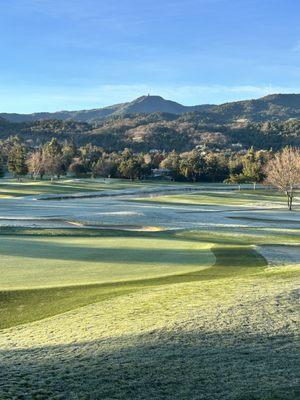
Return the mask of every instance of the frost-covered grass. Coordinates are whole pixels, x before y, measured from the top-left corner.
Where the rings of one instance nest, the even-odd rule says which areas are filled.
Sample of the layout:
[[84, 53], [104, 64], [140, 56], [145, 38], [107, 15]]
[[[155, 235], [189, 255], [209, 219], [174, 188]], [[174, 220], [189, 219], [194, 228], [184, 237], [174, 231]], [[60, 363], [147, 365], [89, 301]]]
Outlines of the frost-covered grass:
[[[274, 193], [260, 191], [224, 193], [222, 186], [220, 193], [169, 195], [137, 202], [92, 200], [36, 204], [30, 201], [20, 204], [18, 215], [69, 215], [71, 209], [88, 222], [98, 215], [108, 223], [146, 224], [152, 226], [169, 224], [179, 229], [156, 232], [128, 232], [77, 226], [72, 228], [54, 227], [46, 229], [32, 226], [0, 227], [0, 318], [1, 324], [0, 337], [0, 399], [118, 399], [217, 400], [297, 400], [300, 395], [297, 378], [299, 367], [299, 291], [300, 261], [297, 256], [300, 234], [294, 219], [298, 221], [298, 211], [286, 214], [283, 210], [270, 210], [269, 204], [281, 204], [281, 197]], [[6, 208], [3, 199], [1, 214], [12, 217], [20, 199]], [[188, 205], [204, 205], [218, 211], [205, 211]], [[286, 251], [288, 243], [293, 250], [292, 262], [285, 262], [290, 253]], [[279, 247], [281, 251], [273, 268], [271, 258]], [[244, 211], [250, 201], [251, 211]], [[227, 207], [235, 209], [228, 214]]]
[[234, 191], [206, 191], [189, 194], [170, 195], [162, 196], [157, 196], [145, 199], [137, 199], [137, 201], [146, 202], [152, 202], [164, 204], [191, 205], [196, 205], [200, 206], [202, 205], [209, 206], [213, 205], [230, 206], [228, 207], [237, 206], [269, 206], [277, 207], [280, 206], [285, 206], [286, 200], [284, 195], [271, 190], [259, 189], [260, 190]]
[[[2, 237], [0, 269], [2, 278], [0, 296], [1, 305], [0, 316], [0, 327], [2, 328], [46, 317], [84, 305], [152, 286], [166, 285], [174, 283], [211, 279], [238, 274], [252, 273], [266, 263], [249, 245], [228, 245], [216, 246], [200, 237], [198, 239], [170, 234], [145, 235], [144, 237], [126, 236], [120, 232], [112, 236], [92, 237], [48, 237], [22, 236], [16, 237], [6, 236]], [[18, 263], [22, 256], [22, 264]], [[226, 269], [218, 268], [226, 265]]]
[[[155, 283], [148, 281], [152, 278], [158, 280], [166, 276], [182, 275], [198, 272], [214, 264], [214, 257], [210, 250], [209, 244], [180, 240], [176, 241], [161, 237], [127, 237], [123, 235], [118, 236], [98, 237], [12, 237], [6, 236], [1, 238], [0, 259], [0, 272], [1, 276], [0, 293], [1, 308], [0, 313], [0, 328], [41, 318], [109, 297], [113, 294], [118, 295], [129, 290]], [[137, 286], [135, 280], [143, 280]]]
[[28, 289], [42, 287], [63, 286], [81, 284], [100, 283], [133, 279], [146, 278], [185, 272], [191, 272], [210, 265], [215, 262], [209, 250], [209, 245], [195, 241], [171, 240], [167, 237], [140, 237], [130, 238], [125, 234], [113, 237], [70, 237], [1, 237], [0, 260], [0, 271], [1, 277], [0, 290], [9, 289]]
[[[161, 187], [174, 186], [179, 188], [183, 186], [192, 187], [205, 187], [210, 190], [210, 188], [215, 187], [215, 184], [205, 184], [199, 183], [195, 184], [191, 184], [184, 182], [144, 181], [133, 181], [121, 179], [116, 179], [100, 178], [94, 179], [76, 178], [62, 178], [58, 180], [51, 181], [47, 179], [39, 180], [35, 181], [31, 179], [25, 178], [20, 182], [15, 179], [8, 179], [0, 178], [0, 198], [19, 197], [42, 194], [70, 194], [94, 192], [109, 190], [118, 190], [152, 188]], [[221, 187], [225, 187], [227, 186], [221, 183]]]
[[33, 180], [24, 178], [21, 183], [14, 179], [0, 179], [0, 193], [1, 197], [7, 196], [16, 197], [41, 194], [52, 194], [90, 192], [108, 190], [106, 189], [112, 190], [125, 189], [129, 187], [139, 187], [141, 184], [137, 182], [133, 182], [121, 180], [97, 179], [64, 179], [56, 180], [52, 182], [48, 180], [43, 180], [33, 181]]
[[31, 179], [25, 178], [20, 182], [15, 179], [6, 179], [2, 178], [0, 181], [0, 198], [19, 197], [43, 194], [70, 194], [94, 192], [110, 190], [139, 189], [153, 187], [159, 187], [167, 185], [177, 186], [180, 187], [187, 184], [185, 183], [178, 183], [154, 181], [133, 181], [121, 179], [106, 179], [102, 178], [92, 179], [76, 178], [78, 179], [62, 178], [58, 180], [51, 181], [46, 179], [35, 181]]
[[[297, 360], [297, 300], [295, 276], [285, 268], [277, 269], [275, 274], [264, 268], [264, 262], [253, 253], [255, 262], [248, 265], [249, 257], [241, 257], [243, 268], [249, 267], [248, 274], [239, 274], [238, 253], [222, 253], [216, 267], [225, 272], [223, 276], [212, 276], [194, 281], [147, 287], [96, 303], [34, 323], [4, 330], [0, 335], [2, 380], [0, 386], [0, 397], [4, 399], [21, 398], [62, 399], [66, 398], [93, 399], [202, 399], [213, 400], [220, 398], [228, 400], [239, 399], [298, 399], [297, 373], [298, 367]], [[227, 275], [225, 262], [230, 262], [231, 273]]]

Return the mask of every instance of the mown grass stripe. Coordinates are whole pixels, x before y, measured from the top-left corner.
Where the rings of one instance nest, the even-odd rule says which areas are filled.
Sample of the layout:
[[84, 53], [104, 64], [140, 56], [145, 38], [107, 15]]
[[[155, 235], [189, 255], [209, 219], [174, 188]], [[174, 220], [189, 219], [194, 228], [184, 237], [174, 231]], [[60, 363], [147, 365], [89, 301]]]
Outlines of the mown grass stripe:
[[249, 274], [255, 274], [262, 270], [267, 264], [266, 260], [253, 249], [249, 246], [215, 246], [211, 249], [216, 258], [216, 262], [213, 266], [206, 269], [183, 274], [170, 275], [162, 277], [100, 284], [82, 285], [60, 287], [24, 290], [9, 290], [0, 292], [0, 329], [6, 328], [25, 323], [31, 322], [49, 317], [69, 311], [80, 307], [110, 299], [137, 291], [163, 285], [168, 285], [206, 280], [235, 278]]

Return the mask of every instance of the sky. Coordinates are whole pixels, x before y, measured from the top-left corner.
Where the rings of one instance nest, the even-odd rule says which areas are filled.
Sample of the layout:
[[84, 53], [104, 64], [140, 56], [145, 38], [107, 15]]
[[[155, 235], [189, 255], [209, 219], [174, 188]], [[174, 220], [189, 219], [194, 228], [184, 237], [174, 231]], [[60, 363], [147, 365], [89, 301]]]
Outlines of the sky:
[[95, 108], [132, 100], [146, 94], [158, 95], [189, 105], [212, 103], [216, 104], [243, 99], [257, 98], [271, 93], [300, 93], [300, 0], [0, 0], [0, 31], [1, 43], [0, 52], [0, 112], [18, 112], [27, 113], [41, 111], [72, 110]]

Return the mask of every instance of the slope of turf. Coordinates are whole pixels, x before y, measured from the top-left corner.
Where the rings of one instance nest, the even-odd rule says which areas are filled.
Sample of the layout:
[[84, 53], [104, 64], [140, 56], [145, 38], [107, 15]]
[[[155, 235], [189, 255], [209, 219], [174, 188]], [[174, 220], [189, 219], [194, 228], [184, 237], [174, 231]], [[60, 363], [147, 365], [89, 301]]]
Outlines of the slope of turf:
[[[0, 179], [0, 197], [10, 196], [13, 197], [17, 197], [42, 194], [71, 194], [85, 192], [91, 192], [107, 190], [117, 190], [131, 188], [141, 188], [145, 186], [145, 183], [139, 181], [135, 182], [117, 179], [62, 179], [53, 181], [45, 180], [32, 181], [31, 179], [24, 178], [21, 183], [14, 179]], [[147, 183], [147, 187], [152, 185], [151, 183]], [[159, 182], [154, 184], [159, 186]]]
[[[7, 400], [12, 398], [69, 399], [135, 399], [142, 400], [155, 399], [180, 400], [184, 399], [227, 400], [297, 400], [299, 395], [297, 379], [299, 363], [297, 356], [297, 300], [294, 277], [290, 277], [286, 268], [277, 269], [276, 273], [265, 270], [255, 271], [255, 258], [251, 258], [251, 269], [254, 273], [168, 285], [153, 287], [129, 293], [30, 324], [11, 328], [0, 332], [0, 398]], [[221, 261], [228, 260], [228, 252], [220, 253]], [[236, 252], [236, 265], [239, 256]]]
[[[300, 243], [299, 229], [293, 224], [288, 229], [284, 222], [275, 226], [266, 220], [278, 213], [264, 208], [277, 199], [262, 193], [232, 193], [228, 195], [223, 193], [206, 193], [204, 202], [209, 206], [217, 203], [221, 213], [236, 199], [235, 208], [239, 210], [250, 202], [254, 205], [246, 216], [265, 219], [267, 224], [258, 226], [257, 221], [247, 220], [242, 224], [228, 220], [216, 213], [215, 218], [206, 220], [203, 214], [195, 215], [195, 219], [205, 222], [201, 228], [183, 229], [179, 220], [177, 230], [156, 232], [127, 232], [85, 228], [70, 228], [4, 227], [0, 229], [0, 394], [0, 400], [22, 399], [145, 400], [155, 399], [174, 400], [298, 400], [300, 394], [298, 382], [299, 360], [299, 263], [295, 252], [292, 264], [267, 265], [267, 260], [257, 252], [266, 244], [269, 252], [281, 245], [295, 245]], [[172, 218], [181, 218], [180, 214], [170, 214], [174, 204], [201, 204], [201, 195], [187, 194], [179, 201], [168, 195], [164, 207]], [[157, 217], [155, 209], [150, 207], [152, 213], [147, 214], [150, 226]], [[56, 206], [68, 212], [68, 203], [61, 204], [57, 202]], [[29, 202], [23, 211], [29, 213], [35, 205]], [[263, 208], [258, 217], [255, 213], [255, 206]], [[111, 206], [117, 210], [125, 205], [120, 203]], [[284, 219], [297, 218], [296, 211]], [[132, 223], [133, 217], [129, 215], [127, 223]], [[261, 252], [269, 259], [268, 252]], [[99, 199], [99, 207], [104, 205]], [[83, 207], [89, 207], [88, 201]]]
[[[227, 277], [231, 275], [238, 276], [244, 273], [248, 274], [257, 272], [261, 267], [266, 265], [265, 261], [254, 250], [240, 246], [236, 248], [220, 248], [212, 249], [219, 259], [214, 267], [207, 270], [198, 270], [190, 273], [166, 276], [157, 278], [138, 280], [118, 282], [106, 284], [90, 285], [83, 285], [30, 290], [4, 291], [0, 292], [0, 302], [1, 306], [0, 317], [0, 328], [4, 328], [22, 323], [44, 318], [92, 303], [101, 301], [128, 293], [154, 286], [165, 285], [211, 279], [215, 279]], [[237, 260], [233, 261], [235, 256]], [[251, 271], [249, 267], [253, 268]]]
[[[196, 187], [186, 182], [179, 182], [147, 181], [133, 181], [121, 179], [107, 179], [103, 178], [91, 179], [83, 178], [54, 180], [53, 182], [47, 179], [34, 181], [31, 179], [25, 178], [20, 182], [15, 179], [0, 179], [0, 198], [13, 197], [20, 197], [32, 195], [47, 194], [72, 194], [110, 190], [133, 189], [139, 189], [155, 187], [163, 187], [166, 185], [178, 186], [179, 188], [184, 185], [185, 186]], [[215, 184], [201, 184], [202, 187], [207, 187], [208, 191]]]
[[214, 261], [207, 243], [179, 240], [175, 243], [166, 236], [154, 237], [127, 237], [125, 232], [117, 238], [113, 237], [29, 237], [20, 237], [2, 236], [0, 252], [0, 268], [1, 278], [0, 289], [25, 289], [83, 284], [99, 283], [155, 277], [179, 273], [186, 273], [210, 266]]
[[141, 198], [135, 200], [142, 202], [153, 202], [166, 205], [166, 204], [183, 205], [196, 205], [200, 206], [209, 205], [238, 206], [246, 206], [255, 204], [271, 202], [278, 206], [283, 205], [285, 206], [285, 196], [282, 194], [277, 192], [264, 190], [261, 189], [256, 191], [251, 190], [243, 191], [227, 191], [221, 192], [211, 191], [213, 192], [206, 191], [189, 194], [157, 196], [145, 199]]

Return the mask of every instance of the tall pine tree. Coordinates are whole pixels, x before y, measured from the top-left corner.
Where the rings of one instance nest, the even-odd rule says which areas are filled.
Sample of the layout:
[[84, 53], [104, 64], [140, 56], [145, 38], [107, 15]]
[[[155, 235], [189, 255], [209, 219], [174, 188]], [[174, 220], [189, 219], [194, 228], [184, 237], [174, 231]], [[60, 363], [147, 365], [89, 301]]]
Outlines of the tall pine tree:
[[26, 175], [28, 171], [27, 169], [26, 158], [26, 150], [25, 146], [21, 143], [19, 138], [17, 137], [13, 139], [13, 144], [9, 153], [8, 158], [8, 169], [10, 173], [14, 176], [20, 181], [22, 176]]

